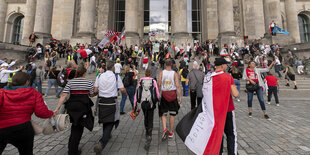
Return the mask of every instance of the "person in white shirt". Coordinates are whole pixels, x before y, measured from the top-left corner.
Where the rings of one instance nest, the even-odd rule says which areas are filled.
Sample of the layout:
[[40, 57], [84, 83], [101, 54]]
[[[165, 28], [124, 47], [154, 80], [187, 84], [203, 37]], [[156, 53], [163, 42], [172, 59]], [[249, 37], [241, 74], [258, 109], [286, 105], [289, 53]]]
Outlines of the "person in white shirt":
[[8, 82], [9, 74], [11, 73], [15, 73], [23, 69], [23, 66], [20, 66], [20, 68], [16, 70], [8, 70], [9, 66], [10, 65], [6, 63], [2, 63], [4, 64], [1, 64], [0, 79], [0, 88], [2, 88], [6, 86]]
[[42, 56], [42, 52], [43, 54], [41, 46], [37, 46], [37, 50], [36, 48], [37, 52], [37, 56], [39, 61], [40, 60]]
[[212, 56], [213, 54], [213, 44], [211, 40], [208, 45], [209, 51]]
[[104, 149], [108, 142], [110, 138], [113, 127], [117, 128], [120, 118], [119, 106], [117, 102], [118, 90], [118, 89], [127, 97], [127, 93], [120, 76], [113, 73], [113, 68], [114, 64], [110, 61], [108, 61], [106, 65], [106, 67], [107, 71], [97, 76], [94, 86], [94, 92], [99, 95], [98, 98], [99, 101], [98, 106], [99, 111], [98, 116], [99, 123], [102, 124], [103, 133], [102, 137], [94, 148], [94, 152], [99, 153]]
[[138, 53], [139, 49], [139, 48], [136, 44], [135, 46], [134, 49], [135, 47], [135, 52]]
[[116, 60], [116, 64], [114, 65], [115, 73], [115, 74], [119, 75], [121, 73], [122, 65], [120, 64], [120, 60]]
[[96, 58], [94, 54], [93, 53], [90, 59], [89, 72], [89, 74], [91, 74], [92, 66], [93, 68], [93, 72], [96, 72]]

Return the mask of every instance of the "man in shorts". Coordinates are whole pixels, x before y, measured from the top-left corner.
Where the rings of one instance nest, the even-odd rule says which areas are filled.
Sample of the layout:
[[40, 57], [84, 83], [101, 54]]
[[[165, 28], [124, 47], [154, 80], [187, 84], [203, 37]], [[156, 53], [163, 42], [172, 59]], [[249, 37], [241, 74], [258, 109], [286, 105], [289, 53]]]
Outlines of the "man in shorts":
[[[163, 128], [164, 130], [162, 134], [162, 141], [166, 140], [168, 136], [170, 138], [174, 137], [174, 132], [173, 132], [175, 117], [178, 113], [178, 111], [180, 107], [181, 101], [181, 96], [182, 98], [180, 87], [179, 78], [178, 74], [174, 71], [172, 69], [172, 63], [170, 60], [166, 60], [165, 65], [165, 70], [164, 70], [159, 74], [158, 83], [158, 88], [162, 91], [162, 95], [161, 100], [159, 107], [159, 116], [161, 117], [162, 121]], [[166, 123], [167, 123], [167, 116], [168, 112], [170, 116], [170, 126], [169, 131], [168, 131]]]
[[295, 85], [294, 89], [297, 89], [297, 84], [295, 80], [295, 74], [296, 74], [294, 70], [289, 64], [288, 62], [285, 63], [286, 67], [285, 74], [287, 76], [285, 76], [287, 84], [285, 85], [288, 87], [290, 86], [289, 81], [289, 80], [293, 81], [294, 87]]

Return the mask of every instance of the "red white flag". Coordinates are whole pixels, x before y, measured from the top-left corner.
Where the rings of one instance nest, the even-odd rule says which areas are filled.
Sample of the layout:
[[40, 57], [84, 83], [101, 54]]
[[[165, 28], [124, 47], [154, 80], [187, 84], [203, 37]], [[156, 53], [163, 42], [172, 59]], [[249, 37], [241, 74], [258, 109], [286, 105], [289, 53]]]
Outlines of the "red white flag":
[[105, 48], [103, 47], [108, 43], [113, 41], [114, 40], [114, 36], [118, 34], [119, 33], [114, 32], [116, 31], [109, 30], [105, 30], [107, 31], [102, 31], [102, 32], [105, 36], [106, 37], [102, 39], [102, 41], [97, 45], [101, 48]]
[[202, 112], [198, 114], [198, 115], [185, 140], [185, 145], [192, 151], [196, 154], [201, 155], [218, 155], [220, 150], [224, 129], [229, 102], [230, 97], [231, 93], [230, 92], [232, 80], [231, 76], [225, 73], [221, 72], [214, 72], [206, 76], [204, 80], [203, 91]]

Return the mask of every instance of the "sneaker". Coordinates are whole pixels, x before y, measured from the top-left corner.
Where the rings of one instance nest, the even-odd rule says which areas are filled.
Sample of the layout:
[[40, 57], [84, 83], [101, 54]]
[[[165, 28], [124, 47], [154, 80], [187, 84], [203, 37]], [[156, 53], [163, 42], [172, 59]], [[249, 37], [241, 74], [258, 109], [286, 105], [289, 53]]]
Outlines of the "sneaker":
[[173, 138], [174, 134], [173, 130], [171, 134], [170, 131], [168, 137], [171, 138]]
[[101, 153], [103, 149], [102, 145], [99, 141], [94, 148], [94, 152], [99, 153]]
[[280, 106], [278, 102], [277, 104], [275, 105], [279, 107]]
[[268, 102], [266, 103], [269, 105], [272, 103]]
[[120, 115], [124, 115], [126, 113], [124, 112], [120, 112]]
[[47, 96], [48, 95], [44, 95], [45, 99]]
[[294, 88], [296, 91], [297, 87], [296, 84]]
[[167, 129], [166, 128], [163, 132], [162, 137], [162, 141], [165, 141], [167, 138], [169, 133]]
[[252, 116], [252, 112], [248, 112], [250, 113], [248, 114], [251, 119]]
[[263, 116], [265, 117], [264, 118], [268, 120], [271, 120], [269, 116], [267, 114]]
[[288, 82], [285, 86], [289, 87], [290, 86]]
[[240, 102], [240, 99], [237, 99], [237, 102]]

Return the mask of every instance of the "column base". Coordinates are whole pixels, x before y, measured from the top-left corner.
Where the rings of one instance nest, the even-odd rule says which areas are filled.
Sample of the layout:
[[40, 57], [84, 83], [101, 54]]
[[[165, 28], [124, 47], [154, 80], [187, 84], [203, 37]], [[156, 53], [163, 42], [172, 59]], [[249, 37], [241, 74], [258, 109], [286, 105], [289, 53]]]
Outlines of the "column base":
[[136, 44], [139, 45], [140, 41], [139, 34], [136, 32], [126, 32], [126, 37], [125, 42], [127, 47], [131, 47], [129, 46], [134, 45]]
[[233, 43], [238, 45], [239, 47], [244, 45], [244, 41], [242, 37], [240, 37], [236, 36], [236, 33], [234, 32], [222, 32], [224, 33], [220, 33], [218, 36], [218, 44], [221, 50], [221, 48], [225, 45], [223, 44], [227, 44], [229, 46]]
[[185, 32], [177, 32], [179, 33], [174, 33], [172, 37], [172, 41], [173, 39], [176, 46], [181, 46], [183, 44], [185, 48], [189, 42], [192, 46], [193, 44], [193, 39], [191, 35], [189, 33]]
[[96, 38], [94, 33], [84, 32], [80, 32], [76, 35], [78, 36], [73, 37], [70, 39], [70, 43], [71, 45], [75, 45], [76, 43], [85, 44], [83, 45], [88, 44], [92, 44], [96, 42], [98, 42], [98, 40]]
[[[43, 46], [48, 42], [49, 42], [52, 37], [52, 35], [50, 34], [38, 32], [35, 32], [35, 35], [39, 38], [37, 39], [36, 40], [33, 45], [34, 46], [39, 43], [43, 45]], [[24, 40], [26, 43], [25, 39], [26, 39], [28, 38], [24, 38]], [[29, 38], [28, 40], [28, 46], [29, 44]]]
[[296, 43], [295, 39], [292, 37], [288, 35], [280, 34], [275, 35], [277, 36], [273, 36], [269, 33], [265, 33], [264, 38], [261, 39], [261, 43], [262, 42], [266, 44], [275, 44], [284, 45], [288, 45]]

